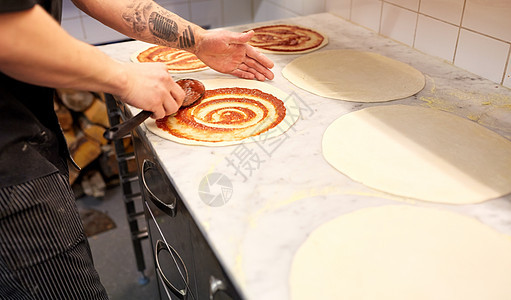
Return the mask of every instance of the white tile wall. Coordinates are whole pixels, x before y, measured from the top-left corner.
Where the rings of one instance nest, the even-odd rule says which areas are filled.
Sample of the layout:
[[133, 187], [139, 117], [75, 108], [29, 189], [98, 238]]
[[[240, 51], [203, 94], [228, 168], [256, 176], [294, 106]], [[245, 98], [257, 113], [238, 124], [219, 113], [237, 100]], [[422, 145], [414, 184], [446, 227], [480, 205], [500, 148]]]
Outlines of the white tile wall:
[[319, 13], [325, 11], [325, 0], [315, 0], [317, 1], [309, 0], [263, 0], [261, 1], [255, 1], [256, 6], [259, 7], [264, 3], [263, 7], [278, 7], [276, 15], [281, 14], [285, 15], [290, 12], [296, 15], [305, 15]]
[[459, 28], [455, 26], [423, 15], [419, 15], [414, 46], [421, 51], [441, 58], [449, 62], [453, 62], [456, 46], [456, 42], [459, 30]]
[[325, 11], [325, 1], [320, 1], [322, 0], [316, 1], [306, 0], [302, 0], [303, 9], [301, 13], [301, 15], [306, 15], [320, 13]]
[[463, 11], [465, 0], [421, 0], [420, 5], [420, 12], [428, 16], [439, 19], [443, 21], [451, 23], [459, 26], [461, 23], [461, 18]]
[[63, 19], [61, 23], [62, 27], [71, 35], [76, 38], [82, 41], [86, 41], [83, 25], [82, 27], [82, 22], [80, 17], [76, 17], [76, 18], [67, 19]]
[[326, 10], [396, 40], [411, 46], [426, 53], [440, 58], [507, 87], [511, 87], [511, 0], [362, 0], [326, 0], [325, 6]]
[[[505, 67], [510, 49], [510, 45], [489, 37], [463, 29], [461, 29], [455, 60], [455, 64], [469, 71], [480, 74], [484, 77], [496, 82], [502, 82]], [[478, 57], [478, 59], [473, 58]]]
[[392, 3], [398, 6], [399, 6], [412, 10], [418, 10], [419, 4], [419, 0], [388, 0], [389, 3]]
[[269, 6], [270, 3], [272, 7], [278, 7], [281, 9], [286, 9], [292, 2], [292, 0], [257, 0], [255, 1], [254, 2], [254, 8], [256, 12], [257, 10], [257, 8], [263, 6]]
[[188, 3], [178, 2], [178, 0], [172, 0], [170, 1], [159, 1], [159, 4], [163, 7], [172, 12], [187, 20], [191, 20], [190, 6]]
[[325, 9], [330, 12], [346, 19], [350, 19], [351, 11], [351, 5], [352, 1], [350, 0], [338, 0], [336, 1], [327, 1], [325, 5]]
[[81, 19], [84, 14], [69, 0], [64, 0], [62, 10], [63, 10], [62, 15], [62, 21], [61, 23], [63, 28], [70, 34], [76, 38], [80, 40], [85, 41], [85, 36], [84, 29], [82, 25], [82, 21]]
[[303, 1], [301, 0], [265, 0], [261, 2], [266, 2], [274, 5], [280, 7], [280, 8], [294, 13], [298, 15], [302, 12], [303, 6]]
[[417, 22], [417, 14], [411, 11], [392, 4], [384, 3], [382, 13], [380, 28], [380, 33], [383, 35], [408, 45], [412, 47], [414, 40], [415, 30]]
[[475, 31], [492, 36], [493, 37], [501, 39], [507, 42], [511, 42], [511, 1], [507, 0], [466, 0], [465, 14], [464, 13], [462, 26]]
[[80, 17], [81, 11], [70, 1], [72, 0], [64, 0], [62, 4], [62, 11], [63, 17], [67, 18], [68, 19], [76, 18]]
[[62, 26], [67, 32], [76, 38], [91, 44], [98, 44], [128, 39], [129, 38], [105, 26], [81, 11], [69, 0], [64, 0], [63, 3]]
[[261, 0], [253, 0], [254, 22], [260, 22], [277, 19], [288, 18], [299, 16], [300, 15], [284, 7], [269, 1]]
[[214, 28], [221, 27], [223, 24], [222, 16], [223, 16], [222, 4], [222, 0], [207, 0], [209, 1], [191, 2], [191, 22], [192, 22], [200, 26], [209, 26], [210, 28]]
[[252, 0], [223, 0], [223, 26], [232, 26], [244, 24], [251, 22], [252, 18]]
[[129, 39], [128, 37], [104, 25], [103, 24], [87, 15], [85, 15], [81, 18], [84, 31], [85, 41], [91, 44], [99, 44], [112, 41], [119, 41]]
[[[352, 21], [375, 31], [379, 31], [380, 21], [382, 6], [382, 1], [378, 0], [352, 0], [351, 9], [351, 19]], [[333, 0], [326, 0], [331, 1]]]

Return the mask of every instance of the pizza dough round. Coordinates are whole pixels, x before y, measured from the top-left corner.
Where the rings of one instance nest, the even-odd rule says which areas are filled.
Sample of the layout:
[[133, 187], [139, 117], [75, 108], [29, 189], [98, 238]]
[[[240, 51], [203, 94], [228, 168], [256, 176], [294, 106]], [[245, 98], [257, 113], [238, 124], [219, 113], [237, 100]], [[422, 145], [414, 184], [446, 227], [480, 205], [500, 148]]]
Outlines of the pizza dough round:
[[308, 53], [319, 49], [328, 44], [328, 36], [318, 31], [317, 30], [289, 24], [279, 24], [277, 25], [270, 25], [257, 27], [252, 29], [255, 33], [249, 44], [257, 48], [260, 52], [276, 54], [299, 54]]
[[[176, 74], [194, 72], [210, 69], [192, 53], [184, 50], [163, 46], [151, 45], [146, 47], [145, 47], [134, 53], [130, 57], [131, 61], [139, 63], [148, 62], [161, 62], [166, 64], [169, 72]], [[160, 49], [166, 51], [159, 54], [155, 57], [149, 57], [141, 58], [144, 56], [151, 55], [155, 51], [159, 51]]]
[[370, 187], [399, 196], [440, 203], [459, 204], [476, 203], [506, 195], [511, 192], [511, 142], [498, 134], [478, 124], [452, 114], [422, 107], [398, 105], [372, 107], [346, 114], [333, 122], [324, 133], [322, 144], [324, 157], [332, 166], [349, 177]]
[[367, 208], [342, 216], [322, 225], [314, 231], [296, 253], [292, 264], [290, 276], [290, 291], [292, 300], [307, 299], [393, 300], [446, 299], [481, 300], [479, 299], [508, 300], [511, 294], [511, 278], [508, 273], [511, 268], [511, 239], [474, 219], [450, 212], [401, 205]]
[[[300, 115], [299, 107], [293, 96], [288, 94], [277, 88], [266, 83], [257, 81], [238, 79], [211, 79], [209, 80], [201, 80], [207, 90], [211, 90], [221, 88], [239, 88], [256, 89], [273, 96], [282, 101], [286, 110], [284, 118], [274, 127], [257, 135], [239, 139], [229, 136], [229, 131], [226, 132], [226, 140], [220, 141], [205, 141], [183, 138], [169, 133], [158, 127], [155, 119], [148, 119], [144, 122], [148, 130], [161, 137], [179, 143], [190, 145], [215, 146], [224, 146], [240, 144], [245, 142], [254, 141], [262, 141], [279, 136], [288, 130], [298, 119]], [[211, 109], [205, 106], [205, 111], [194, 111], [194, 118], [196, 119], [198, 126], [203, 125], [214, 127], [221, 127], [228, 128], [230, 124], [221, 124], [217, 122], [208, 124], [209, 121], [203, 116], [210, 113]], [[249, 131], [256, 130], [261, 123], [267, 122], [267, 118], [256, 118], [245, 124], [238, 124], [234, 126]], [[235, 106], [231, 109], [233, 114], [242, 115], [244, 111], [252, 109], [249, 104], [241, 104], [235, 101]], [[210, 101], [218, 101], [216, 97], [202, 99], [200, 105]], [[229, 96], [242, 99], [245, 97], [233, 94]], [[254, 113], [258, 115], [259, 108], [254, 107]], [[254, 99], [247, 99], [251, 101], [259, 101], [254, 96]], [[228, 108], [229, 103], [225, 103], [225, 108]], [[259, 123], [254, 123], [254, 120], [259, 120]], [[189, 108], [199, 107], [194, 105]], [[220, 107], [215, 107], [216, 111]]]
[[358, 102], [382, 102], [400, 99], [414, 95], [423, 89], [425, 85], [425, 78], [423, 74], [409, 65], [375, 53], [350, 50], [330, 50], [310, 54], [297, 58], [283, 68], [282, 75], [298, 87], [317, 95], [328, 98]]

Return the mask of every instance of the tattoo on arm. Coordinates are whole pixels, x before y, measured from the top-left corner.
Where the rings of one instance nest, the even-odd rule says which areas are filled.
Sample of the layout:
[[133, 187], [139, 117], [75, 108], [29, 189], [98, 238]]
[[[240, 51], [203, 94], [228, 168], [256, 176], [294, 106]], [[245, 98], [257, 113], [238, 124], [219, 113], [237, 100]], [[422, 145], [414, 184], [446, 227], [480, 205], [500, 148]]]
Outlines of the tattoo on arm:
[[183, 33], [179, 38], [179, 47], [183, 49], [186, 48], [190, 48], [194, 46], [195, 44], [195, 40], [193, 32], [191, 27], [189, 25], [183, 32]]
[[149, 28], [152, 34], [159, 38], [170, 42], [174, 42], [178, 39], [177, 36], [178, 35], [177, 24], [176, 22], [162, 15], [157, 12], [152, 12], [149, 18]]
[[154, 38], [155, 43], [164, 44], [167, 42], [173, 43], [177, 42], [176, 47], [183, 49], [195, 47], [195, 37], [191, 26], [188, 25], [181, 34], [179, 33], [178, 24], [175, 20], [171, 19], [173, 15], [166, 11], [154, 6], [152, 1], [140, 3], [139, 0], [133, 0], [132, 4], [128, 5], [125, 12], [123, 12], [122, 17], [127, 24], [132, 28], [134, 33], [144, 33], [148, 29]]
[[134, 2], [134, 3], [128, 6], [126, 11], [122, 15], [123, 19], [132, 27], [134, 32], [139, 33], [144, 31], [147, 27], [147, 21], [146, 19], [149, 12], [152, 8], [152, 3], [143, 4]]

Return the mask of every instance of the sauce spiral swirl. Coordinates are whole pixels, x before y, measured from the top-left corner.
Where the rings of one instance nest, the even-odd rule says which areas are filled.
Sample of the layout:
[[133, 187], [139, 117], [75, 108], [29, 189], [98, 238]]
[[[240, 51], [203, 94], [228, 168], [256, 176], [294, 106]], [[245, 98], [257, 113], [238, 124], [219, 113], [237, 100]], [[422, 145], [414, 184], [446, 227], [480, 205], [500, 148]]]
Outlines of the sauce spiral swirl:
[[282, 100], [256, 89], [240, 88], [220, 88], [212, 90], [207, 90], [202, 100], [189, 107], [180, 109], [175, 115], [156, 120], [157, 127], [177, 137], [198, 141], [213, 142], [235, 141], [258, 135], [278, 125], [286, 115], [286, 109]]

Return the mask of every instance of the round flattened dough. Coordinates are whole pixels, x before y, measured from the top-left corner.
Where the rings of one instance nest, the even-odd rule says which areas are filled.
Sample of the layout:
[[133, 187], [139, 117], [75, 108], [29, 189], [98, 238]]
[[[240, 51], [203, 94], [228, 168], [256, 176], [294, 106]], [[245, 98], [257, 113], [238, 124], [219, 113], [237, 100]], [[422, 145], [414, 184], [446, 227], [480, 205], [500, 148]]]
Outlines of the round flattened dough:
[[322, 225], [314, 231], [296, 253], [292, 264], [290, 276], [290, 293], [293, 300], [305, 299], [396, 300], [450, 300], [454, 299], [473, 300], [487, 299], [498, 300], [510, 300], [511, 290], [511, 278], [508, 273], [511, 268], [511, 239], [474, 219], [449, 212], [433, 209], [397, 205], [364, 209], [342, 216]]
[[340, 117], [329, 126], [325, 132], [322, 141], [323, 155], [332, 166], [349, 177], [370, 187], [392, 194], [427, 201], [454, 204], [463, 204], [476, 203], [506, 195], [511, 192], [511, 142], [498, 134], [478, 124], [452, 114], [422, 107], [398, 105], [390, 105], [366, 108]]
[[268, 93], [283, 101], [286, 109], [286, 115], [282, 121], [276, 126], [258, 136], [249, 137], [241, 140], [218, 142], [212, 142], [193, 140], [177, 137], [157, 127], [154, 118], [147, 119], [144, 123], [148, 130], [161, 137], [181, 144], [203, 146], [225, 146], [241, 144], [251, 141], [261, 141], [279, 136], [288, 130], [298, 119], [300, 115], [300, 109], [294, 97], [273, 86], [263, 82], [239, 79], [211, 79], [207, 80], [201, 80], [207, 90], [222, 88], [237, 87], [253, 89], [257, 89], [263, 92]]
[[400, 99], [414, 95], [423, 89], [425, 85], [425, 78], [423, 74], [409, 65], [375, 53], [350, 50], [330, 50], [308, 54], [298, 58], [286, 65], [282, 72], [283, 76], [296, 86], [317, 95], [328, 98], [357, 102], [382, 102]]

